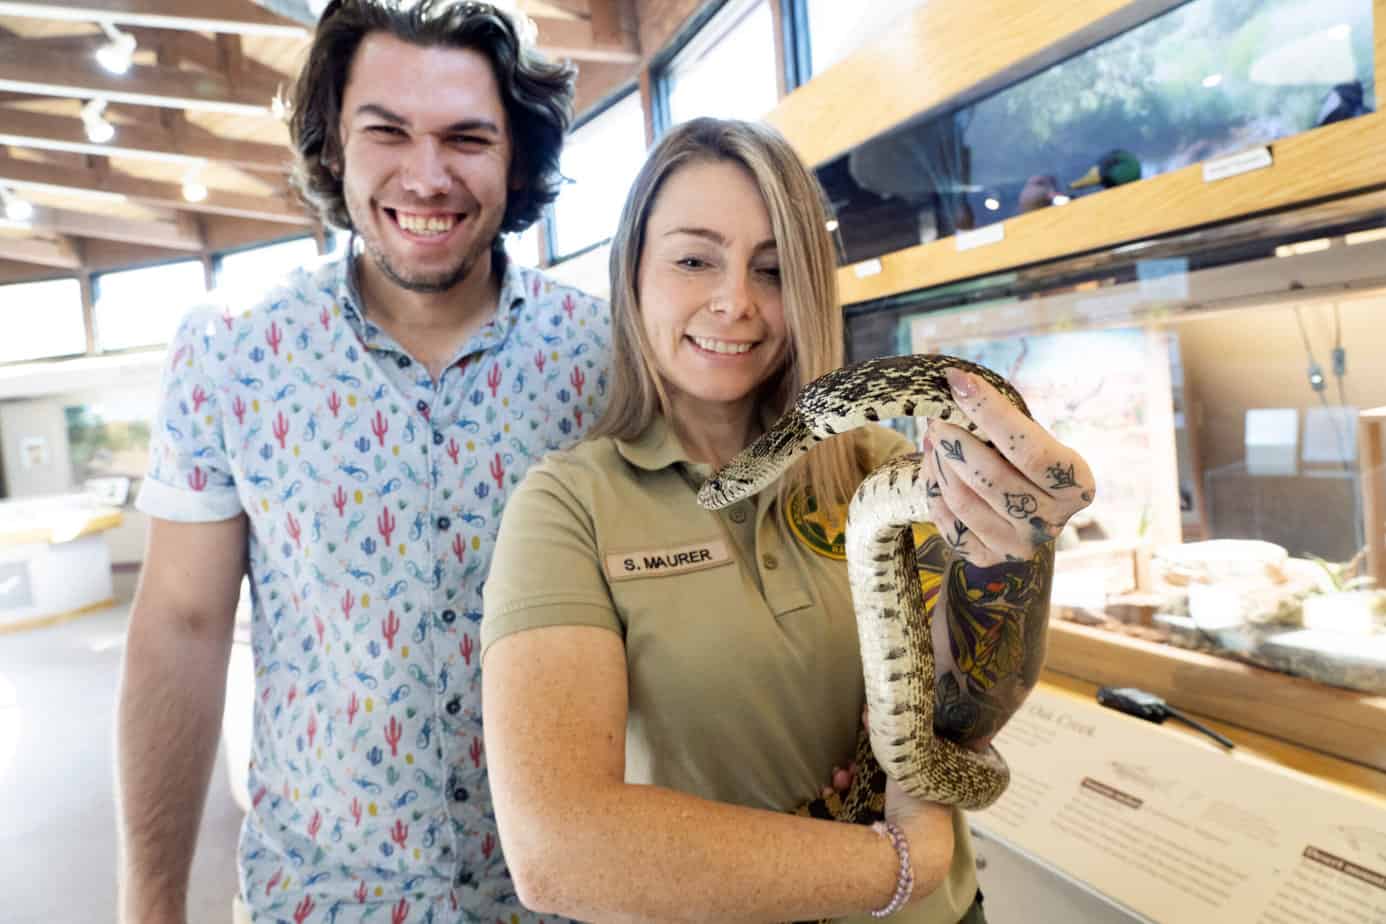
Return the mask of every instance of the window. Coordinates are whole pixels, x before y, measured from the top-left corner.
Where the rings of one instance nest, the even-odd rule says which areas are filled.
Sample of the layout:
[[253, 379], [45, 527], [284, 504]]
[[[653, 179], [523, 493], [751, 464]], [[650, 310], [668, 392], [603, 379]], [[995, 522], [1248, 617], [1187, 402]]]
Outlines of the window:
[[758, 120], [774, 108], [778, 101], [774, 22], [769, 0], [733, 1], [711, 20], [674, 58], [665, 75], [670, 123], [675, 124], [701, 116]]
[[298, 238], [225, 254], [219, 260], [215, 275], [217, 289], [226, 292], [235, 300], [252, 301], [258, 293], [294, 269], [315, 261], [319, 255], [316, 241], [312, 238]]
[[[0, 363], [6, 363], [79, 354], [86, 352], [86, 338], [80, 282], [75, 279], [59, 279], [48, 281], [0, 286], [0, 299], [5, 335], [0, 338]], [[21, 323], [20, 318], [43, 319], [40, 323]]]
[[898, 19], [922, 4], [925, 0], [877, 0], [873, 3], [845, 3], [840, 0], [804, 0], [808, 22], [808, 35], [812, 74], [819, 74], [861, 46], [881, 36]]
[[192, 303], [206, 294], [204, 269], [201, 261], [189, 260], [130, 270], [103, 274], [95, 278], [95, 324], [98, 349], [102, 351], [118, 350], [166, 343], [172, 337], [182, 316]]
[[507, 256], [521, 266], [535, 268], [541, 264], [540, 238], [543, 228], [543, 221], [536, 221], [527, 229], [519, 234], [511, 233], [504, 236], [504, 248]]
[[561, 173], [573, 182], [564, 185], [554, 206], [554, 253], [560, 259], [611, 237], [614, 233], [630, 186], [643, 162], [645, 154], [645, 133], [644, 116], [639, 94], [632, 92], [579, 127], [565, 144], [561, 157]]

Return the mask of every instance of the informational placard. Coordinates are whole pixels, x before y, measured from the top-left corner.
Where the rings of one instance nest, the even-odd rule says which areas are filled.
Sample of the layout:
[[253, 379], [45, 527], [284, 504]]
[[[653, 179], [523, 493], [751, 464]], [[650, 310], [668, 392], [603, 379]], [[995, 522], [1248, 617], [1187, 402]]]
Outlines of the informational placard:
[[1386, 924], [1386, 802], [1355, 796], [1310, 778], [1078, 699], [1040, 687], [994, 742], [1013, 770], [1010, 788], [994, 806], [969, 818], [982, 833], [1011, 844], [1155, 922], [1215, 921], [1229, 924]]

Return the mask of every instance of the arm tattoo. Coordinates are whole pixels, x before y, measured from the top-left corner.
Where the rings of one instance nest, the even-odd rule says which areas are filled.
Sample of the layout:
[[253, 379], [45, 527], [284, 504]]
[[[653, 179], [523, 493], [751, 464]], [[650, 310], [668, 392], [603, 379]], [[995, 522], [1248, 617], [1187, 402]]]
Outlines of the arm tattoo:
[[961, 461], [965, 461], [960, 438], [959, 440], [949, 441], [945, 439], [941, 441], [946, 457], [952, 460]]
[[1027, 562], [1007, 562], [981, 569], [960, 559], [949, 561], [931, 619], [936, 660], [936, 730], [942, 735], [963, 742], [994, 734], [1006, 723], [1038, 680], [1044, 660], [1054, 559], [1053, 545], [1045, 544]]

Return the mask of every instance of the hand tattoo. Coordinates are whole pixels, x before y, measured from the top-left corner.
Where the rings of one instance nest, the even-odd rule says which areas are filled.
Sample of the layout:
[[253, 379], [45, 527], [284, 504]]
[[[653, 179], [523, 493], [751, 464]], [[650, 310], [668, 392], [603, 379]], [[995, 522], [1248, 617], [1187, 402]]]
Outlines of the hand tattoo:
[[1059, 490], [1078, 486], [1074, 476], [1075, 466], [1071, 463], [1066, 467], [1057, 463], [1048, 467], [1047, 473], [1051, 480], [1050, 490]]
[[1034, 496], [1030, 494], [1014, 494], [1006, 492], [1004, 496], [1007, 508], [1007, 513], [1015, 519], [1024, 519], [1035, 514], [1038, 508], [1038, 504]]

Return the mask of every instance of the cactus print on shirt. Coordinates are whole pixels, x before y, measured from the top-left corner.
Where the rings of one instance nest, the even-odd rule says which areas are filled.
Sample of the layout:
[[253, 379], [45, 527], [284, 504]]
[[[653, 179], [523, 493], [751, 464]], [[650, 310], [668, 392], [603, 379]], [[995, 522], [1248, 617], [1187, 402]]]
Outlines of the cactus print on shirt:
[[505, 500], [528, 467], [547, 451], [573, 444], [604, 408], [611, 339], [606, 303], [510, 263], [504, 274], [497, 315], [465, 344], [437, 382], [362, 310], [347, 257], [335, 257], [293, 273], [250, 308], [207, 305], [189, 312], [170, 346], [163, 395], [139, 507], [152, 516], [179, 521], [209, 521], [247, 514], [256, 698], [249, 786], [253, 802], [240, 843], [242, 897], [256, 921], [404, 923], [538, 920], [520, 907], [504, 865], [489, 799], [481, 724], [479, 642], [483, 584]]

